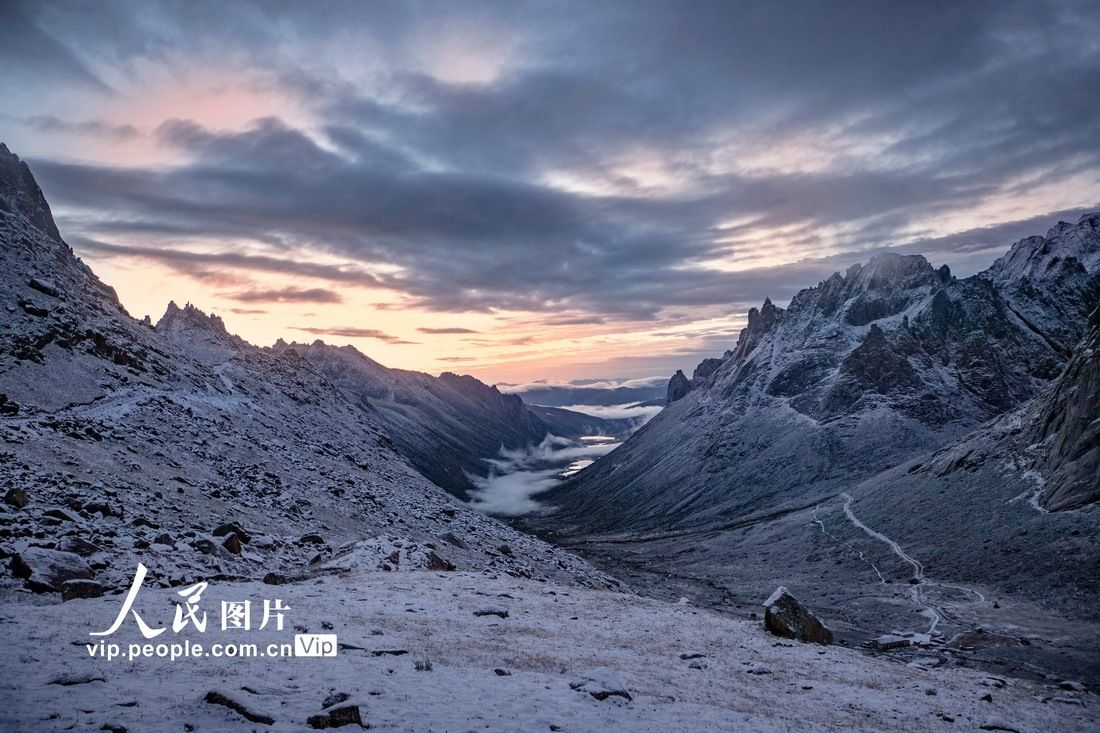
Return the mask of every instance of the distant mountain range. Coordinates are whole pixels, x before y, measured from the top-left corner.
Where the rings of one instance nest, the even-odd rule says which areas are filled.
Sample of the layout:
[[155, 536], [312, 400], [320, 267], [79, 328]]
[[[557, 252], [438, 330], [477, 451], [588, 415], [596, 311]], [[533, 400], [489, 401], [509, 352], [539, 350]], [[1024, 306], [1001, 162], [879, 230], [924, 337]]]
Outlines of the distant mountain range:
[[580, 383], [544, 385], [537, 383], [525, 385], [519, 390], [515, 384], [507, 388], [521, 395], [527, 404], [556, 407], [577, 406], [585, 405], [606, 407], [622, 405], [653, 404], [662, 404], [665, 393], [664, 383], [653, 382], [626, 386], [597, 385]]

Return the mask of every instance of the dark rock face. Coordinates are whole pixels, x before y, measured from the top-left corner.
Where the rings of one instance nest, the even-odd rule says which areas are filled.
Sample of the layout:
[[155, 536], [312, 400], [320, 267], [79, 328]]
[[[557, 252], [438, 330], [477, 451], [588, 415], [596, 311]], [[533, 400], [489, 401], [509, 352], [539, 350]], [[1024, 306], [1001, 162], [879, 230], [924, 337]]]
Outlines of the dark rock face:
[[1038, 466], [1046, 478], [1041, 504], [1051, 511], [1074, 509], [1100, 501], [1100, 307], [1092, 315], [1090, 333], [1076, 351], [1048, 397], [1040, 401], [1037, 421], [1030, 439], [1040, 445], [1045, 454]]
[[12, 574], [26, 581], [26, 586], [37, 593], [60, 592], [65, 581], [77, 579], [91, 579], [94, 575], [92, 570], [84, 560], [76, 554], [36, 547], [28, 547], [13, 556], [11, 562]]
[[692, 384], [700, 384], [706, 380], [717, 371], [723, 362], [722, 358], [706, 358], [698, 364], [693, 372], [692, 379]]
[[684, 374], [682, 370], [677, 370], [668, 384], [667, 393], [665, 404], [670, 405], [686, 396], [691, 391], [692, 387], [691, 383]]
[[0, 142], [0, 209], [7, 211], [20, 211], [37, 228], [55, 240], [61, 239], [49, 207], [27, 164], [14, 155], [4, 144]]
[[744, 359], [756, 346], [763, 337], [772, 330], [783, 314], [785, 310], [775, 307], [770, 298], [766, 298], [760, 309], [750, 308], [747, 317], [747, 326], [740, 334], [735, 348], [732, 354], [735, 360]]
[[780, 586], [765, 603], [765, 628], [774, 635], [798, 640], [807, 643], [815, 643], [825, 645], [831, 644], [833, 640], [832, 632], [807, 608], [800, 602], [785, 588]]

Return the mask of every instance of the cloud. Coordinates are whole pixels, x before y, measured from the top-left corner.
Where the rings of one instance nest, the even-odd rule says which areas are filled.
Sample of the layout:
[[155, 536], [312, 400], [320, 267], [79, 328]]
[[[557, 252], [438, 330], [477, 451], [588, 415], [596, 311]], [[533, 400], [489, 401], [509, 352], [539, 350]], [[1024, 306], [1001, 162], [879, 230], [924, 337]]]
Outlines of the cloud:
[[614, 441], [594, 442], [576, 441], [547, 434], [540, 443], [513, 450], [502, 447], [497, 458], [487, 459], [492, 471], [488, 477], [467, 475], [476, 488], [471, 494], [472, 505], [489, 513], [511, 516], [521, 515], [539, 510], [540, 506], [534, 497], [556, 486], [570, 465], [581, 460], [587, 462], [612, 450], [620, 444]]
[[35, 115], [20, 118], [6, 115], [9, 119], [13, 119], [39, 132], [52, 133], [66, 135], [72, 134], [106, 138], [117, 141], [127, 141], [139, 137], [141, 133], [138, 128], [131, 124], [115, 124], [96, 119], [76, 121], [67, 121], [52, 115]]
[[255, 303], [339, 303], [344, 302], [339, 293], [321, 288], [308, 288], [287, 287], [272, 289], [257, 289], [234, 292], [219, 293], [220, 297], [240, 302]]
[[230, 308], [231, 312], [237, 314], [241, 315], [258, 314], [264, 314], [268, 312], [268, 311], [261, 309], [233, 308]]
[[565, 389], [586, 388], [606, 390], [611, 390], [619, 388], [641, 388], [662, 386], [668, 382], [668, 376], [655, 375], [648, 377], [621, 379], [587, 379], [563, 380], [541, 379], [523, 383], [498, 383], [498, 387], [503, 391], [519, 393], [540, 389]]
[[265, 272], [315, 278], [340, 283], [365, 287], [385, 287], [384, 283], [373, 275], [353, 266], [334, 266], [259, 255], [251, 255], [232, 252], [207, 253], [167, 248], [111, 244], [86, 237], [68, 237], [75, 249], [101, 257], [123, 257], [158, 262], [200, 279], [211, 268], [233, 268], [246, 271]]
[[420, 327], [417, 329], [420, 333], [437, 335], [454, 334], [475, 334], [480, 332], [467, 328], [457, 327], [432, 328], [430, 327]]
[[[103, 92], [102, 76], [136, 97], [142, 72], [153, 68], [168, 79], [213, 68], [225, 86], [268, 90], [289, 101], [249, 125], [216, 123], [196, 99], [194, 120], [171, 118], [140, 123], [167, 164], [120, 167], [91, 150], [77, 163], [52, 151], [65, 136], [97, 134], [95, 111], [51, 123], [48, 105], [24, 112], [54, 132], [30, 162], [49, 197], [63, 211], [65, 233], [84, 254], [154, 260], [198, 279], [223, 271], [274, 272], [393, 291], [397, 305], [446, 312], [534, 312], [531, 320], [550, 327], [677, 323], [740, 314], [769, 295], [777, 302], [884, 247], [922, 251], [964, 273], [982, 267], [1019, 235], [1043, 231], [1066, 211], [1100, 203], [1100, 105], [1088, 91], [1100, 72], [1100, 15], [1073, 0], [898, 4], [852, 2], [791, 9], [771, 2], [589, 3], [554, 4], [532, 2], [435, 5], [337, 2], [323, 8], [197, 3], [5, 5], [8, 34], [25, 32], [37, 46], [0, 46], [12, 71], [0, 85]], [[708, 333], [677, 358], [694, 358], [727, 337]], [[668, 356], [640, 357], [630, 369], [647, 374]], [[103, 125], [138, 126], [136, 121], [111, 118]], [[226, 20], [210, 26], [215, 7]]]
[[353, 327], [294, 327], [292, 329], [316, 335], [325, 335], [352, 338], [362, 338], [377, 339], [389, 344], [404, 345], [417, 343], [402, 339], [379, 330]]
[[0, 58], [8, 69], [31, 69], [35, 76], [57, 82], [70, 82], [79, 87], [88, 87], [98, 92], [111, 92], [110, 88], [66, 45], [44, 30], [33, 16], [35, 6], [29, 3], [25, 4], [16, 0], [10, 0], [0, 4]]
[[645, 406], [637, 404], [622, 404], [618, 405], [569, 405], [561, 408], [605, 419], [630, 419], [636, 421], [635, 429], [646, 423], [664, 408], [657, 406]]

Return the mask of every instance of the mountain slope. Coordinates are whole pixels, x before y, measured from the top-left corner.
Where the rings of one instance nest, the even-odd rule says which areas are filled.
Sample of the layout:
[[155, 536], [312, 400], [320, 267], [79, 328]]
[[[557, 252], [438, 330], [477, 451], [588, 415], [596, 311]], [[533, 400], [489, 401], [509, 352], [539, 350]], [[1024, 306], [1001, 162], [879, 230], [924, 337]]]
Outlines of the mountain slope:
[[454, 566], [602, 585], [610, 581], [586, 564], [461, 505], [417, 473], [396, 450], [393, 442], [367, 415], [300, 355], [259, 350], [226, 333], [220, 320], [194, 309], [171, 307], [156, 328], [129, 318], [115, 297], [57, 236], [47, 205], [25, 165], [3, 148], [0, 152], [0, 264], [2, 321], [0, 325], [0, 491], [8, 493], [0, 511], [0, 553], [12, 559], [0, 581], [6, 593], [24, 587], [21, 567], [62, 562], [88, 571], [109, 590], [127, 586], [139, 561], [148, 566], [153, 584], [178, 585], [194, 578], [231, 577], [257, 578], [273, 570], [292, 575], [317, 572], [351, 543], [357, 543], [356, 561], [393, 569]]
[[986, 272], [961, 280], [915, 256], [884, 254], [797, 294], [784, 311], [767, 302], [750, 320], [737, 345], [711, 372], [674, 402], [616, 451], [604, 457], [550, 496], [560, 510], [550, 521], [559, 528], [576, 519], [579, 532], [635, 532], [724, 525], [767, 513], [803, 507], [918, 454], [934, 449], [1031, 398], [1060, 372], [1074, 344], [1083, 336], [1089, 303], [1097, 297], [1100, 215], [1090, 215], [1074, 226], [1056, 226], [1046, 237], [1024, 240]]
[[294, 352], [309, 362], [382, 425], [414, 467], [433, 482], [459, 497], [466, 499], [475, 487], [469, 476], [485, 477], [491, 469], [487, 459], [499, 458], [502, 450], [514, 451], [539, 444], [549, 432], [566, 439], [618, 430], [614, 423], [566, 411], [551, 417], [531, 411], [518, 395], [502, 393], [470, 376], [446, 372], [437, 377], [419, 372], [387, 368], [350, 346], [334, 347], [317, 340], [310, 344], [280, 342], [273, 347], [274, 354]]
[[1094, 660], [1100, 651], [1099, 567], [1100, 505], [1095, 503], [1096, 330], [1086, 332], [1090, 304], [1096, 304], [1098, 215], [1019, 243], [987, 271], [961, 281], [915, 257], [880, 257], [799, 293], [785, 310], [765, 302], [715, 371], [689, 382], [689, 389], [628, 441], [549, 495], [557, 510], [529, 519], [529, 525], [577, 549], [640, 589], [663, 598], [689, 597], [694, 602], [741, 614], [779, 583], [790, 586], [844, 632], [864, 641], [899, 629], [929, 639], [935, 652], [1018, 675], [1040, 670], [1100, 679]]

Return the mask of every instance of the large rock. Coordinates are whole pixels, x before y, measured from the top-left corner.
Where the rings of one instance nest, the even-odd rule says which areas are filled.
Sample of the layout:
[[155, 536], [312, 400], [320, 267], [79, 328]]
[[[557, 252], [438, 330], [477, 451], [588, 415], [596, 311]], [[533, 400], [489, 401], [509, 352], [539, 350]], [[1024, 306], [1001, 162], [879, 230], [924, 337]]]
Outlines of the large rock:
[[103, 551], [103, 548], [89, 541], [77, 536], [70, 535], [62, 539], [59, 544], [59, 549], [65, 552], [72, 553], [85, 557], [87, 557]]
[[348, 725], [354, 725], [366, 728], [363, 724], [359, 705], [348, 703], [342, 701], [324, 710], [322, 714], [310, 716], [307, 721], [308, 725], [315, 729], [325, 729], [342, 727]]
[[765, 602], [765, 628], [772, 634], [805, 642], [827, 645], [832, 643], [833, 637], [831, 630], [827, 627], [807, 608], [784, 587], [780, 586]]
[[665, 405], [670, 405], [686, 396], [692, 389], [692, 385], [681, 369], [677, 371], [670, 380], [667, 389]]
[[61, 591], [63, 601], [67, 601], [76, 599], [93, 598], [101, 597], [104, 593], [104, 586], [95, 580], [77, 579], [65, 581], [62, 585]]
[[73, 553], [35, 547], [29, 547], [15, 554], [12, 558], [10, 567], [15, 576], [25, 580], [27, 587], [38, 593], [55, 592], [60, 591], [65, 581], [77, 579], [92, 579], [94, 575], [93, 571], [81, 557]]
[[605, 667], [599, 667], [587, 671], [582, 674], [574, 681], [570, 683], [570, 688], [580, 692], [586, 692], [598, 700], [605, 700], [609, 697], [616, 696], [631, 700], [631, 696], [617, 676], [613, 671]]
[[17, 508], [24, 508], [29, 502], [28, 496], [24, 490], [20, 488], [12, 488], [7, 491], [4, 498], [5, 503], [6, 503]]

